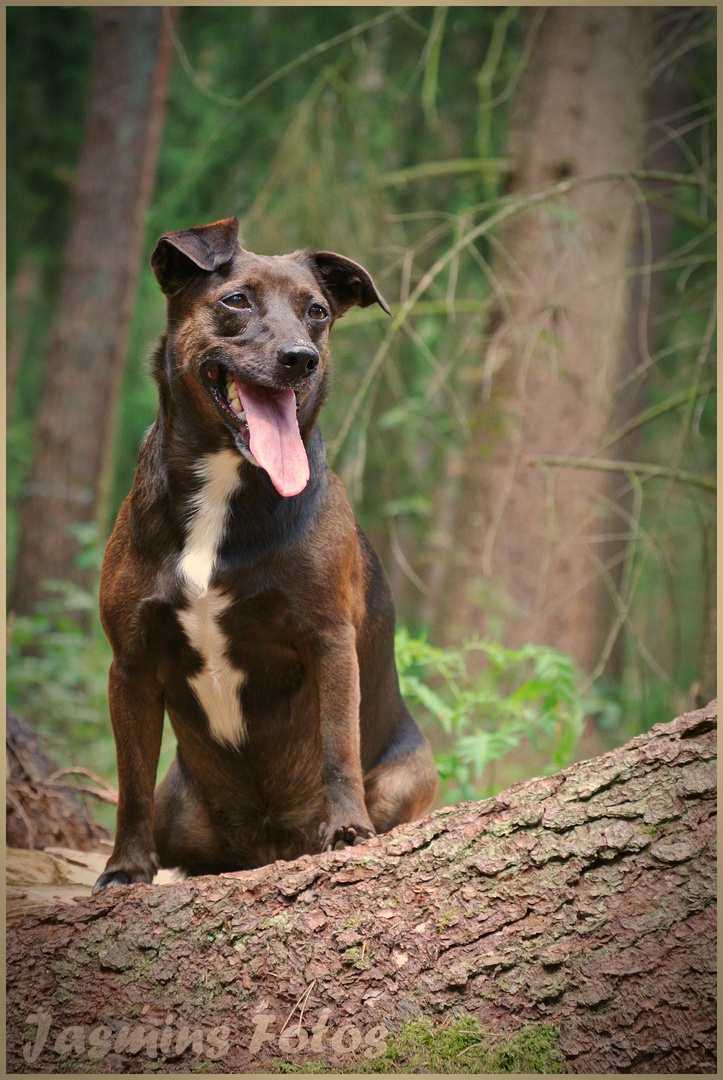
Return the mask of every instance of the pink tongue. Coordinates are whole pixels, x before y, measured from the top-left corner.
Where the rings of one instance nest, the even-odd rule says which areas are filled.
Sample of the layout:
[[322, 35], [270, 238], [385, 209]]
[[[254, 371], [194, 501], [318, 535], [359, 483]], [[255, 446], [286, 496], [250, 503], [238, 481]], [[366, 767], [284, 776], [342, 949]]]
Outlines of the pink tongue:
[[236, 379], [239, 395], [249, 429], [249, 444], [251, 452], [258, 463], [266, 471], [279, 494], [286, 497], [296, 495], [304, 489], [310, 476], [307, 455], [300, 435], [297, 418], [295, 392], [290, 388], [272, 391], [247, 385]]

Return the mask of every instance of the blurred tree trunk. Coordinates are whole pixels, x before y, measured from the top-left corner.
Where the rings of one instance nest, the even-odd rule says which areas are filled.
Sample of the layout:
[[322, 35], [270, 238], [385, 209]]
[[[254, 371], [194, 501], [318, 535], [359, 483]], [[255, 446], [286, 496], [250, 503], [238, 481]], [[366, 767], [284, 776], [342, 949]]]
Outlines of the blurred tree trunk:
[[8, 326], [6, 372], [6, 418], [9, 424], [12, 419], [14, 411], [14, 399], [18, 373], [25, 351], [30, 310], [40, 288], [42, 277], [40, 265], [33, 253], [28, 253], [24, 258], [15, 276], [10, 293], [10, 309], [8, 313]]
[[[672, 184], [661, 180], [640, 181], [640, 190], [645, 199], [645, 208], [639, 219], [631, 264], [642, 271], [632, 277], [621, 372], [621, 388], [617, 395], [616, 410], [611, 426], [615, 432], [621, 430], [646, 407], [646, 374], [643, 365], [659, 346], [661, 316], [664, 312], [665, 294], [662, 268], [670, 251], [674, 217], [667, 200]], [[608, 629], [612, 629], [621, 603], [625, 605], [624, 573], [630, 530], [630, 515], [633, 510], [633, 493], [628, 477], [611, 475], [607, 481], [611, 510], [609, 532], [616, 536], [606, 544], [605, 555], [609, 567], [608, 588], [600, 590], [600, 648], [607, 676], [617, 680], [623, 675], [624, 635], [619, 632], [607, 642]], [[645, 168], [651, 171], [674, 173], [683, 171], [685, 166], [680, 129], [688, 122], [687, 108], [695, 101], [691, 82], [681, 70], [665, 71], [652, 84], [648, 103]], [[640, 428], [635, 428], [603, 455], [629, 461], [639, 461]], [[715, 687], [707, 684], [705, 702], [715, 696]]]
[[702, 700], [705, 694], [711, 692], [715, 697], [717, 693], [717, 566], [715, 556], [715, 544], [710, 555], [711, 572], [708, 584], [706, 610], [701, 632], [701, 644], [699, 652], [699, 677], [694, 687], [695, 691], [694, 698], [696, 705]]
[[92, 521], [96, 513], [109, 434], [117, 404], [142, 247], [144, 217], [152, 191], [171, 56], [171, 43], [163, 27], [162, 9], [149, 7], [101, 8], [93, 9], [95, 23], [93, 63], [85, 128], [73, 194], [73, 215], [64, 257], [56, 312], [50, 334], [36, 423], [37, 455], [28, 478], [21, 513], [21, 534], [12, 605], [17, 614], [29, 613], [43, 593], [43, 581], [50, 579], [83, 581], [84, 572], [75, 565], [79, 547], [71, 532], [72, 523]]
[[[606, 549], [600, 538], [605, 486], [597, 473], [572, 469], [542, 470], [527, 463], [533, 457], [552, 453], [584, 457], [597, 455], [609, 429], [625, 332], [629, 258], [634, 236], [635, 191], [623, 179], [574, 185], [568, 193], [515, 216], [499, 238], [494, 273], [499, 284], [498, 299], [488, 327], [488, 346], [482, 362], [472, 436], [462, 470], [455, 536], [454, 564], [449, 565], [439, 623], [448, 638], [504, 620], [503, 638], [511, 645], [534, 640], [567, 651], [585, 670], [594, 667], [600, 638], [596, 613]], [[537, 193], [561, 181], [623, 173], [641, 165], [649, 17], [645, 8], [548, 8], [541, 22], [531, 60], [521, 79], [511, 123], [508, 154], [513, 164], [510, 189], [514, 194]]]

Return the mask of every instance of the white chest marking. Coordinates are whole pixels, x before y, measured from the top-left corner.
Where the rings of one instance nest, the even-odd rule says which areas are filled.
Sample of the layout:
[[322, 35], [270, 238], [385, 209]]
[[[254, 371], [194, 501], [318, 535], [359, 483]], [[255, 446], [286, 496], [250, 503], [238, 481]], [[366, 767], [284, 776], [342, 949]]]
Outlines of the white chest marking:
[[193, 499], [192, 516], [188, 524], [185, 545], [177, 566], [189, 605], [176, 614], [190, 644], [202, 657], [204, 667], [188, 681], [206, 715], [211, 735], [219, 742], [240, 746], [245, 734], [240, 702], [240, 689], [244, 680], [244, 672], [233, 666], [227, 656], [227, 641], [218, 620], [229, 605], [228, 597], [216, 588], [209, 588], [219, 545], [223, 538], [230, 499], [240, 484], [238, 473], [238, 456], [231, 450], [205, 456], [197, 468], [203, 484]]
[[237, 454], [228, 449], [217, 453], [207, 455], [195, 466], [203, 484], [193, 497], [191, 509], [192, 513], [187, 528], [185, 545], [177, 567], [191, 588], [186, 591], [201, 594], [207, 592], [219, 544], [223, 538], [230, 499], [241, 483], [238, 473], [239, 458]]

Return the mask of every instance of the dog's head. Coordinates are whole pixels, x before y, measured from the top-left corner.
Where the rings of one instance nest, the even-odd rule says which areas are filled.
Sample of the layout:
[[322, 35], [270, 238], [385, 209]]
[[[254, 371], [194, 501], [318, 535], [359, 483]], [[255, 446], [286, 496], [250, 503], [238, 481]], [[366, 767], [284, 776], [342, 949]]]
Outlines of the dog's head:
[[265, 469], [280, 495], [291, 496], [304, 489], [309, 475], [304, 439], [308, 437], [322, 399], [329, 348], [329, 332], [335, 320], [354, 305], [380, 304], [387, 313], [392, 313], [366, 270], [351, 260], [331, 252], [298, 252], [282, 256], [260, 256], [245, 250], [238, 241], [238, 219], [232, 217], [207, 225], [165, 234], [159, 240], [150, 263], [168, 302], [168, 352], [175, 369], [168, 372], [171, 387], [180, 380], [200, 414], [210, 423], [224, 425], [240, 453], [253, 464]]

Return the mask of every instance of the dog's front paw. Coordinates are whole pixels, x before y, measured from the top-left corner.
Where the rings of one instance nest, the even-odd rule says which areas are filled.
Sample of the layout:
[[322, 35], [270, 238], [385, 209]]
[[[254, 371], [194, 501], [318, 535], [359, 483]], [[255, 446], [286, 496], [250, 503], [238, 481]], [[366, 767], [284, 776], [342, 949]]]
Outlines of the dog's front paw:
[[142, 865], [135, 865], [131, 867], [116, 863], [109, 864], [104, 872], [100, 875], [92, 889], [92, 895], [108, 888], [136, 883], [151, 883], [158, 867], [158, 858], [154, 856]]
[[348, 846], [357, 846], [367, 839], [376, 835], [375, 830], [370, 826], [354, 825], [328, 826], [322, 822], [321, 830], [323, 851], [339, 850]]

